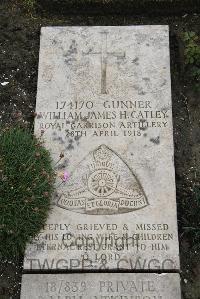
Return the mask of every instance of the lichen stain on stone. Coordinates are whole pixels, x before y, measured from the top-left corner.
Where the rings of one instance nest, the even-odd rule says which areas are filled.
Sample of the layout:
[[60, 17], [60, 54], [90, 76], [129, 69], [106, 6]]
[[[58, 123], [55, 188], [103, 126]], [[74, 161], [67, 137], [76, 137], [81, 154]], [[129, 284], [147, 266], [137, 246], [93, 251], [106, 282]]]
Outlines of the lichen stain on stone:
[[67, 138], [67, 144], [65, 146], [65, 150], [70, 151], [75, 149], [73, 148], [75, 148], [73, 144], [76, 140], [75, 141], [75, 136], [73, 140], [73, 138]]
[[68, 51], [67, 51], [65, 55], [64, 53], [64, 57], [65, 57], [69, 56], [73, 54], [77, 54], [78, 50], [77, 52], [77, 44], [75, 40], [72, 40], [72, 42], [70, 46]]
[[91, 125], [92, 124], [88, 121], [87, 117], [84, 117], [80, 120], [82, 120], [82, 122], [86, 123], [88, 126], [89, 128]]
[[148, 77], [143, 77], [142, 80], [146, 81], [150, 81], [150, 78]]
[[64, 169], [68, 166], [69, 162], [69, 161], [70, 160], [66, 159], [61, 163], [60, 163], [55, 166], [55, 170], [59, 170]]
[[[143, 131], [147, 130], [149, 128], [147, 126], [145, 127], [139, 125], [139, 129]], [[146, 121], [145, 119], [140, 119], [140, 121], [143, 125]]]
[[65, 148], [66, 150], [70, 150], [69, 151], [74, 149], [74, 145], [73, 147], [72, 143], [68, 144]]
[[77, 58], [76, 60], [75, 55], [76, 55], [78, 51], [77, 50], [77, 44], [75, 40], [72, 40], [72, 42], [70, 46], [68, 51], [63, 55], [66, 59], [64, 60], [66, 64], [72, 65], [71, 64], [75, 62], [76, 62]]
[[138, 86], [140, 85], [134, 84], [132, 86], [138, 93], [138, 95], [145, 95], [146, 94], [142, 89], [142, 87]]
[[65, 142], [61, 136], [57, 136], [59, 137], [53, 137], [52, 141], [53, 140], [54, 141], [58, 141], [60, 145], [61, 144], [64, 144]]
[[80, 143], [78, 142], [79, 140], [82, 136], [81, 135], [79, 136], [75, 136], [74, 139], [77, 143], [78, 144]]
[[138, 95], [145, 95], [147, 93], [143, 91], [138, 91]]
[[167, 81], [166, 78], [160, 86], [163, 87], [165, 84], [166, 86]]
[[69, 58], [64, 60], [65, 63], [70, 65], [74, 62], [76, 62], [76, 59], [74, 58]]
[[147, 130], [147, 127], [138, 127], [140, 128], [138, 129], [143, 131]]
[[150, 141], [156, 145], [160, 144], [160, 136], [159, 136], [155, 138], [151, 138]]
[[132, 63], [136, 65], [139, 65], [139, 61], [138, 63], [139, 59], [137, 56], [136, 58], [132, 60]]

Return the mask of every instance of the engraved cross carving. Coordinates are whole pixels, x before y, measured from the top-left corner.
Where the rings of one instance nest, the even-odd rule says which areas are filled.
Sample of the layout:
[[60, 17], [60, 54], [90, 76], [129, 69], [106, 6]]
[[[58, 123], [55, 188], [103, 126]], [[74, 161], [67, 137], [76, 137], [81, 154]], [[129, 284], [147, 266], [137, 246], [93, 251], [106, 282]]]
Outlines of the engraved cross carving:
[[101, 94], [107, 94], [107, 88], [106, 84], [107, 80], [107, 65], [108, 57], [110, 56], [114, 56], [118, 58], [125, 58], [126, 53], [124, 52], [108, 52], [107, 47], [107, 40], [108, 32], [105, 31], [101, 32], [102, 45], [101, 50], [100, 52], [94, 52], [90, 50], [87, 52], [82, 54], [87, 55], [93, 54], [91, 55], [100, 54], [101, 56]]

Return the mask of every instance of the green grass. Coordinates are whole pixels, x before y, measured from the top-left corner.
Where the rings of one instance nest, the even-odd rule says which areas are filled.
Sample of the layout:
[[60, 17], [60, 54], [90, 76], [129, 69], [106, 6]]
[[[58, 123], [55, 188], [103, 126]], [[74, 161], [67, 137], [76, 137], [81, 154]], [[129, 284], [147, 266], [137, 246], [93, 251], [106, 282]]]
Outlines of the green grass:
[[197, 33], [196, 33], [192, 31], [188, 31], [183, 33], [182, 37], [184, 44], [184, 53], [186, 70], [186, 74], [189, 80], [194, 87], [200, 90], [200, 38]]
[[42, 146], [41, 141], [37, 139], [26, 129], [10, 127], [12, 128], [0, 129], [0, 242], [0, 257], [10, 259], [17, 258], [23, 254], [27, 243], [37, 234], [44, 224], [50, 208], [50, 202], [52, 194], [54, 190], [54, 172], [50, 155], [48, 151]]

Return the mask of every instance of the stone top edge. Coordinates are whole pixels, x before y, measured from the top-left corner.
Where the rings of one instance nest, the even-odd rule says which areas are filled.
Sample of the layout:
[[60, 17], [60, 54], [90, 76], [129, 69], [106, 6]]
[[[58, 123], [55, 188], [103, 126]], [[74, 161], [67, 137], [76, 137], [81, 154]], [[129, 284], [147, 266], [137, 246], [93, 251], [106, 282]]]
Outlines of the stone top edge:
[[67, 28], [73, 29], [77, 29], [84, 28], [88, 29], [92, 28], [96, 29], [101, 28], [108, 28], [112, 29], [117, 28], [122, 28], [122, 27], [127, 29], [134, 28], [144, 29], [147, 28], [154, 29], [158, 29], [169, 30], [169, 25], [130, 25], [128, 26], [45, 26], [41, 27], [41, 31], [52, 30], [69, 29]]
[[180, 277], [180, 273], [176, 272], [159, 273], [147, 272], [113, 272], [115, 273], [109, 272], [89, 272], [88, 270], [88, 272], [66, 273], [68, 272], [58, 273], [53, 272], [51, 273], [42, 273], [44, 272], [38, 273], [24, 273], [23, 272], [22, 277], [27, 276], [27, 277], [36, 276], [36, 275], [39, 276], [62, 276], [95, 276], [102, 275], [107, 276], [114, 275], [112, 276], [118, 275], [116, 276], [121, 275], [123, 274], [129, 276], [144, 276], [165, 277], [169, 276]]

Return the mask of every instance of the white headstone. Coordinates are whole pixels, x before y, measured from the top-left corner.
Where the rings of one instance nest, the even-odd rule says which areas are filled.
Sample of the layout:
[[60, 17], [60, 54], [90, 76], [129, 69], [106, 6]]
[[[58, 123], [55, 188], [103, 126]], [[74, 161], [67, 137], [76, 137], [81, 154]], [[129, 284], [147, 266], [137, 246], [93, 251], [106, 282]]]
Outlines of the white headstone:
[[53, 207], [44, 229], [27, 249], [24, 265], [26, 269], [179, 269], [179, 256], [177, 228], [174, 167], [174, 158], [169, 50], [169, 34], [167, 26], [130, 26], [126, 27], [50, 27], [42, 28], [41, 37], [35, 131], [38, 136], [43, 135], [46, 146], [51, 152], [58, 175], [57, 184], [57, 193], [53, 201]]
[[103, 273], [89, 273], [85, 274], [29, 274], [23, 275], [22, 284], [21, 299], [173, 299], [181, 299], [180, 286], [180, 279], [179, 274], [161, 274], [163, 275], [148, 273]]

